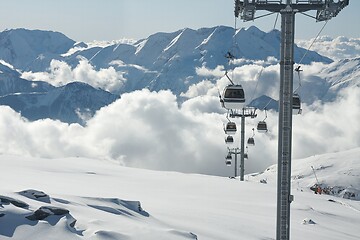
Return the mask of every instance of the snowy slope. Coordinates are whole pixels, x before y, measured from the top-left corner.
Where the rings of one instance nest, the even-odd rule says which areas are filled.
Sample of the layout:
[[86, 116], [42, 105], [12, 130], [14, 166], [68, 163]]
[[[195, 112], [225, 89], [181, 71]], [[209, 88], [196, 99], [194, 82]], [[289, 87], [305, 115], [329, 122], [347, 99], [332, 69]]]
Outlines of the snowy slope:
[[[360, 148], [340, 152], [313, 156], [305, 159], [295, 160], [292, 163], [292, 173], [293, 185], [299, 189], [308, 189], [315, 185], [319, 185], [331, 195], [352, 199], [360, 201]], [[258, 174], [252, 174], [249, 179], [258, 180], [264, 179], [268, 182], [276, 182], [277, 165], [272, 165], [263, 172]]]
[[322, 100], [325, 102], [334, 99], [337, 95], [340, 90], [349, 87], [360, 87], [360, 57], [349, 59], [343, 59], [335, 62], [331, 64], [319, 74], [322, 78], [326, 80], [330, 85], [330, 87], [327, 93]]
[[[0, 239], [138, 239], [175, 239], [227, 240], [240, 239], [275, 239], [276, 205], [276, 185], [274, 181], [276, 174], [271, 167], [261, 175], [255, 176], [247, 175], [244, 182], [227, 178], [202, 175], [185, 174], [172, 172], [161, 172], [121, 167], [117, 163], [103, 160], [79, 158], [53, 159], [30, 158], [19, 156], [1, 155], [0, 160], [2, 168], [0, 192]], [[308, 167], [313, 166], [317, 169], [319, 181], [342, 185], [351, 185], [355, 189], [360, 189], [358, 178], [360, 170], [360, 148], [348, 151], [330, 154], [295, 161], [293, 168], [293, 192], [296, 200], [292, 203], [291, 218], [291, 239], [298, 240], [306, 239], [329, 240], [345, 239], [349, 240], [358, 239], [360, 234], [360, 202], [329, 195], [315, 195], [308, 188], [315, 180]], [[259, 179], [266, 176], [268, 184], [259, 183]]]

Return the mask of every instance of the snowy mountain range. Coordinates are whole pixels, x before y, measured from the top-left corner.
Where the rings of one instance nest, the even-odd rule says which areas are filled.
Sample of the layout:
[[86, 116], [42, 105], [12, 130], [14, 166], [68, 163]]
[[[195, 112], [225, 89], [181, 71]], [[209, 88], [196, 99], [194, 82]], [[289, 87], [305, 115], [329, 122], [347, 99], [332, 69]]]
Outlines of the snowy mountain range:
[[[76, 42], [57, 32], [21, 29], [7, 30], [0, 33], [0, 60], [2, 58], [0, 78], [4, 81], [0, 83], [1, 98], [0, 103], [11, 107], [30, 120], [34, 120], [48, 117], [70, 123], [77, 122], [83, 124], [87, 119], [92, 117], [97, 110], [118, 98], [120, 94], [146, 88], [155, 91], [170, 89], [177, 97], [188, 91], [189, 87], [202, 81], [208, 80], [214, 83], [219, 79], [218, 75], [212, 75], [204, 76], [197, 73], [199, 69], [215, 69], [219, 66], [231, 69], [225, 56], [230, 51], [236, 58], [247, 59], [247, 62], [239, 63], [234, 67], [238, 67], [254, 64], [262, 60], [263, 67], [278, 63], [280, 40], [280, 33], [277, 29], [266, 33], [254, 27], [237, 30], [235, 33], [233, 28], [222, 26], [217, 27], [194, 30], [186, 28], [172, 33], [157, 33], [136, 42], [119, 42], [106, 45], [96, 45]], [[331, 101], [340, 89], [352, 84], [358, 84], [357, 78], [360, 64], [359, 59], [350, 59], [334, 62], [329, 58], [312, 51], [307, 52], [304, 48], [295, 46], [295, 59], [298, 63], [302, 58], [302, 64], [309, 64], [315, 62], [327, 64], [331, 67], [314, 77], [306, 79], [302, 85], [305, 102], [309, 104], [317, 100]], [[85, 91], [84, 98], [74, 98], [73, 94], [77, 94], [77, 90]], [[93, 88], [85, 85], [74, 84], [64, 87], [66, 84], [78, 81], [92, 85]], [[265, 80], [270, 84], [277, 82], [277, 77]], [[356, 67], [355, 71], [345, 70], [346, 66]], [[270, 94], [264, 91], [257, 97]], [[272, 63], [268, 63], [269, 58], [273, 58]]]

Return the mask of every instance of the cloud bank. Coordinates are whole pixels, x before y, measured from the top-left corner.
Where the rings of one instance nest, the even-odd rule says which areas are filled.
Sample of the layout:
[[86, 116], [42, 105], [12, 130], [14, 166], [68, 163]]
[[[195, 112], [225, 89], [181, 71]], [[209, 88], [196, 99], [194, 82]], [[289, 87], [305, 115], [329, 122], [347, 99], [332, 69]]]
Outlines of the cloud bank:
[[[224, 141], [223, 125], [226, 121], [224, 110], [220, 106], [216, 92], [211, 93], [217, 86], [204, 83], [198, 85], [204, 89], [206, 85], [209, 91], [202, 91], [179, 106], [176, 97], [170, 91], [151, 92], [147, 90], [136, 91], [122, 95], [121, 99], [98, 111], [85, 127], [75, 124], [71, 125], [48, 119], [30, 122], [25, 119], [8, 107], [0, 106], [0, 153], [9, 154], [46, 157], [51, 158], [77, 156], [115, 160], [126, 166], [154, 169], [211, 174], [226, 176], [232, 175], [234, 171], [233, 167], [226, 167], [224, 162], [227, 151]], [[360, 102], [360, 87], [344, 89], [336, 101], [323, 105], [303, 106], [303, 114], [294, 116], [293, 131], [293, 158], [301, 158], [326, 152], [340, 151], [360, 146], [360, 130], [357, 122], [360, 117], [358, 109]], [[246, 162], [246, 173], [261, 171], [277, 161], [277, 113], [269, 111], [267, 121], [269, 128], [269, 132], [265, 134], [255, 132], [255, 147], [248, 147], [249, 158]], [[256, 127], [257, 122], [265, 117], [264, 113], [260, 111], [257, 119], [246, 119], [246, 140], [252, 133], [251, 129]]]
[[30, 80], [45, 81], [55, 86], [62, 86], [74, 81], [83, 82], [88, 84], [96, 88], [100, 88], [110, 92], [115, 92], [119, 90], [126, 80], [123, 72], [116, 71], [114, 67], [110, 67], [106, 69], [101, 69], [98, 71], [90, 64], [88, 60], [84, 58], [80, 58], [78, 65], [73, 69], [66, 63], [62, 61], [56, 60], [52, 60], [49, 67], [48, 72], [24, 72], [21, 77], [25, 79]]
[[[76, 156], [114, 160], [125, 166], [164, 170], [168, 170], [229, 176], [234, 174], [234, 167], [226, 167], [224, 162], [227, 150], [224, 140], [223, 124], [227, 122], [225, 110], [221, 108], [218, 95], [229, 83], [223, 66], [219, 66], [214, 69], [198, 68], [195, 72], [205, 80], [191, 86], [181, 97], [185, 99], [182, 103], [169, 91], [152, 92], [144, 90], [123, 94], [120, 99], [110, 105], [99, 110], [92, 119], [88, 120], [86, 126], [75, 124], [68, 124], [48, 119], [31, 122], [25, 119], [8, 107], [0, 106], [0, 153], [52, 158]], [[321, 79], [316, 75], [328, 66], [319, 62], [304, 66], [302, 84], [312, 86], [302, 93], [305, 102], [316, 102], [311, 105], [303, 104], [303, 114], [294, 116], [293, 129], [293, 158], [302, 158], [327, 152], [339, 151], [360, 146], [360, 130], [357, 122], [360, 117], [358, 109], [360, 102], [360, 87], [350, 87], [340, 92], [335, 101], [322, 105], [316, 101], [316, 96], [321, 95], [322, 90]], [[86, 59], [80, 59], [79, 64], [73, 69], [65, 63], [57, 60], [52, 61], [48, 72], [39, 73], [25, 72], [22, 76], [28, 79], [44, 80], [56, 85], [62, 85], [76, 80], [111, 91], [117, 91], [126, 80], [121, 72], [116, 71], [113, 67], [106, 69], [95, 70]], [[265, 61], [255, 61], [240, 59], [232, 63], [233, 70], [228, 74], [234, 82], [242, 84], [246, 92], [247, 103], [264, 94], [278, 100], [279, 78], [279, 66], [276, 59], [270, 58]], [[255, 147], [248, 147], [249, 158], [245, 168], [247, 173], [260, 171], [277, 162], [278, 113], [269, 111], [266, 118], [270, 132], [263, 134], [255, 132]], [[257, 122], [265, 118], [264, 112], [258, 111], [258, 119], [246, 119], [246, 139], [252, 135], [252, 128], [256, 128]], [[295, 75], [294, 87], [300, 84]], [[240, 138], [236, 136], [236, 147]], [[239, 127], [241, 120], [235, 120]], [[323, 42], [328, 41], [322, 37]]]
[[300, 40], [296, 41], [297, 45], [306, 49], [307, 49], [311, 46], [311, 50], [315, 51], [322, 55], [326, 56], [334, 60], [339, 60], [347, 58], [354, 58], [360, 56], [360, 38], [349, 38], [341, 36], [334, 38], [327, 36], [322, 36], [317, 39], [312, 46], [310, 45], [315, 39], [305, 40]]

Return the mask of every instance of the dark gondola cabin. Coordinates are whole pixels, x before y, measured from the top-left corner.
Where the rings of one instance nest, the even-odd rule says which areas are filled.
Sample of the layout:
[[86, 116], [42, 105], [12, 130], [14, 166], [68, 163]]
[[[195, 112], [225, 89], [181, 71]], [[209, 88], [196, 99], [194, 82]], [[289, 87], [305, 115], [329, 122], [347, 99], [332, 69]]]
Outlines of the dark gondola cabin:
[[227, 166], [231, 166], [231, 160], [225, 160], [225, 162]]
[[254, 138], [253, 137], [249, 137], [251, 138], [248, 138], [247, 145], [252, 146], [256, 145], [255, 144]]
[[227, 136], [225, 140], [225, 143], [228, 144], [233, 144], [234, 142], [234, 140], [232, 136]]
[[233, 135], [235, 134], [237, 130], [236, 125], [236, 123], [232, 122], [228, 122], [225, 127], [224, 129], [225, 133], [229, 135]]
[[293, 96], [293, 102], [292, 104], [293, 114], [301, 114], [301, 102], [300, 98], [298, 94], [294, 93]]
[[257, 131], [260, 132], [266, 132], [268, 131], [266, 122], [264, 121], [260, 121], [257, 126]]
[[245, 101], [245, 96], [244, 91], [241, 85], [230, 85], [226, 87], [223, 92], [223, 106], [227, 109], [242, 109]]
[[231, 166], [232, 157], [231, 154], [228, 154], [225, 159], [225, 162], [227, 166]]

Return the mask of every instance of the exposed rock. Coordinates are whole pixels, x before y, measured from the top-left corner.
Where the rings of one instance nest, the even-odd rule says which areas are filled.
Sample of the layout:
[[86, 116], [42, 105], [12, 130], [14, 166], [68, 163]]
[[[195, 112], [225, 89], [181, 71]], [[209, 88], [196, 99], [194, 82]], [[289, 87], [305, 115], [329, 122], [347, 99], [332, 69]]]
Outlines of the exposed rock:
[[28, 208], [29, 206], [28, 204], [24, 202], [10, 197], [4, 196], [0, 196], [0, 203], [3, 204], [10, 204], [10, 203], [17, 207], [24, 208]]
[[65, 215], [69, 213], [69, 210], [61, 208], [50, 206], [42, 206], [31, 215], [26, 217], [28, 219], [34, 221], [42, 220], [46, 218], [51, 215], [62, 216], [60, 215]]
[[26, 218], [32, 221], [36, 221], [45, 219], [46, 218], [52, 214], [50, 213], [52, 212], [41, 209], [39, 209], [35, 211], [32, 215], [28, 216], [26, 216]]
[[49, 211], [53, 214], [51, 215], [64, 215], [69, 213], [69, 210], [62, 208], [51, 206], [44, 206], [40, 207], [40, 209], [45, 211]]
[[25, 190], [18, 193], [21, 195], [27, 197], [31, 199], [47, 203], [50, 203], [50, 196], [45, 193], [41, 191], [30, 189], [29, 190]]

